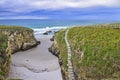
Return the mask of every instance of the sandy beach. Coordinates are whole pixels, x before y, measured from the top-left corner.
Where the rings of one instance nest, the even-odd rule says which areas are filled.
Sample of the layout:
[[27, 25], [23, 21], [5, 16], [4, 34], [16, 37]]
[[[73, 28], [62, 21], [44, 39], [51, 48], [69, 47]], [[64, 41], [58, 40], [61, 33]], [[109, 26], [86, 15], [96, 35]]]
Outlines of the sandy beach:
[[26, 51], [20, 52], [18, 52], [14, 54], [11, 56], [12, 58], [11, 70], [9, 75], [8, 78], [13, 78], [14, 80], [14, 78], [26, 80], [62, 80], [61, 70], [58, 62], [58, 58], [50, 53], [48, 50], [48, 49], [52, 44], [51, 40], [50, 42], [51, 35], [36, 35], [37, 40], [40, 40], [41, 42], [41, 44], [34, 48]]

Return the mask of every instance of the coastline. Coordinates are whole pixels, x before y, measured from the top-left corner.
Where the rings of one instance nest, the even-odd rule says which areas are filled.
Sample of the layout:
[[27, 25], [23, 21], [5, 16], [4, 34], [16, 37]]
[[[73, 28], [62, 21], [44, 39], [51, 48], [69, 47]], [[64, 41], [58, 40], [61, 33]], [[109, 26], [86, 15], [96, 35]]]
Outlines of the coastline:
[[26, 51], [21, 52], [17, 52], [17, 53], [12, 55], [12, 61], [11, 68], [12, 68], [11, 70], [8, 78], [13, 78], [14, 80], [14, 78], [26, 80], [57, 80], [55, 79], [59, 80], [63, 80], [62, 79], [61, 69], [58, 62], [58, 58], [51, 54], [48, 50], [48, 49], [52, 44], [51, 40], [50, 42], [51, 35], [35, 35], [36, 39], [41, 41], [41, 44], [34, 48]]

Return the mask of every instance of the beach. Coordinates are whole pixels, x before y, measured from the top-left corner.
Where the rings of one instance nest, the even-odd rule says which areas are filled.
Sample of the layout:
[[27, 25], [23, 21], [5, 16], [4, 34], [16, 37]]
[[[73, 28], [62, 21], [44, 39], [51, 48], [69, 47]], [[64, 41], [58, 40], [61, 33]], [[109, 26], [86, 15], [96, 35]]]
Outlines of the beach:
[[52, 41], [50, 41], [50, 37], [51, 39], [52, 35], [35, 35], [36, 39], [42, 42], [41, 43], [41, 44], [36, 47], [33, 48], [26, 51], [21, 51], [16, 53], [11, 56], [12, 61], [11, 66], [11, 70], [9, 75], [8, 78], [16, 79], [31, 80], [62, 80], [61, 68], [60, 67], [58, 62], [58, 58], [50, 53], [48, 50], [48, 48], [52, 45]]

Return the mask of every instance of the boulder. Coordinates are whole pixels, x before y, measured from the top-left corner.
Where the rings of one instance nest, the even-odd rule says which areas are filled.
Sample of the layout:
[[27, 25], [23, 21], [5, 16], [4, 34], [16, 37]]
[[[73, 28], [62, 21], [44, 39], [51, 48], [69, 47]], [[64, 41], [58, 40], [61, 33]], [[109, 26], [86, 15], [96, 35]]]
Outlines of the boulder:
[[53, 31], [50, 30], [48, 31], [47, 31], [44, 33], [42, 34], [47, 35]]
[[54, 36], [51, 38], [49, 39], [52, 41], [54, 41]]
[[42, 34], [47, 35], [49, 34], [46, 32]]
[[36, 42], [32, 42], [30, 43], [24, 43], [21, 49], [22, 50], [24, 50], [22, 51], [30, 49], [38, 45], [38, 43]]

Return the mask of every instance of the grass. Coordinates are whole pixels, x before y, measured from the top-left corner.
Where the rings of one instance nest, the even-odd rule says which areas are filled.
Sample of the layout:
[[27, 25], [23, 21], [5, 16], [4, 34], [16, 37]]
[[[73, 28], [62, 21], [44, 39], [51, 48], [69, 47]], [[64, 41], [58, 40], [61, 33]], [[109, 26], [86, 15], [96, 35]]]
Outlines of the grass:
[[66, 44], [64, 39], [65, 31], [66, 30], [63, 30], [59, 31], [59, 32], [55, 34], [55, 38], [59, 47], [60, 53], [60, 55], [58, 55], [62, 58], [63, 62], [63, 65], [66, 70], [67, 70], [67, 49]]
[[[86, 77], [91, 78], [95, 78], [102, 79], [100, 78], [118, 77], [117, 75], [120, 75], [120, 42], [120, 29], [97, 27], [77, 27], [69, 30], [68, 37], [70, 43], [72, 48], [73, 53], [73, 64], [75, 69], [75, 73], [76, 71], [79, 78], [80, 75], [82, 78]], [[80, 51], [82, 51], [84, 52], [84, 56], [81, 63], [81, 57]]]
[[[68, 39], [72, 49], [72, 59], [74, 70], [76, 77], [77, 80], [81, 80], [85, 79], [88, 80], [102, 80], [100, 79], [108, 80], [119, 80], [120, 78], [120, 27], [120, 23], [116, 23], [112, 24], [107, 24], [90, 26], [78, 27], [71, 28], [68, 33]], [[64, 39], [64, 37], [65, 31], [59, 31], [55, 36], [56, 39], [60, 49], [60, 55], [63, 59], [64, 61], [63, 63], [67, 70], [67, 50], [66, 45]], [[84, 54], [82, 58], [81, 57], [81, 50]]]
[[0, 25], [0, 30], [9, 30], [13, 31], [18, 30], [25, 31], [29, 31], [33, 32], [33, 30], [29, 28], [17, 26], [12, 26]]
[[2, 77], [3, 79], [5, 75], [6, 77], [6, 73], [4, 69], [5, 68], [4, 65], [7, 59], [5, 58], [7, 58], [5, 52], [4, 54], [6, 47], [7, 49], [7, 37], [0, 32], [0, 79]]
[[7, 37], [0, 32], [0, 51], [3, 51], [7, 46]]

